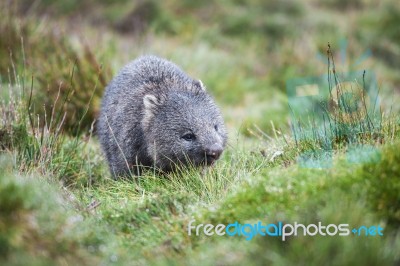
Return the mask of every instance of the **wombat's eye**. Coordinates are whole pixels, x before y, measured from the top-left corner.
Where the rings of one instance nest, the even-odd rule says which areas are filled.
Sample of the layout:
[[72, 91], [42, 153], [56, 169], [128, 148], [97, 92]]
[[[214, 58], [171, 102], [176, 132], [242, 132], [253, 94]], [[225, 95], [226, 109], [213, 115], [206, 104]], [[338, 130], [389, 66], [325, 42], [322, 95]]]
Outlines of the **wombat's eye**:
[[183, 134], [182, 138], [187, 141], [194, 141], [195, 139], [195, 135], [192, 133], [188, 133], [184, 135]]
[[215, 125], [214, 128], [217, 132], [218, 131], [218, 127], [219, 126]]

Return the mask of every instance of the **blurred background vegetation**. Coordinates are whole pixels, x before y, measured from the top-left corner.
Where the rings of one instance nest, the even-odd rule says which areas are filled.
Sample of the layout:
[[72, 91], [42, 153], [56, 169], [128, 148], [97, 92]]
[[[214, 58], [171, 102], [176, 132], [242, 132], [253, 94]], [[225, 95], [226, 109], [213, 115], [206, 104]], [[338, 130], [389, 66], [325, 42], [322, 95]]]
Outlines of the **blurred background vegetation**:
[[[396, 0], [303, 0], [247, 0], [196, 1], [184, 0], [114, 0], [2, 0], [0, 6], [0, 170], [0, 263], [21, 264], [122, 264], [197, 264], [201, 259], [206, 264], [273, 264], [392, 265], [400, 262], [400, 197], [399, 117], [400, 81], [400, 6]], [[192, 172], [168, 179], [145, 176], [134, 181], [111, 181], [96, 139], [91, 137], [105, 86], [121, 67], [141, 54], [154, 54], [170, 59], [195, 78], [200, 78], [221, 107], [230, 135], [230, 145], [216, 172], [203, 176]], [[382, 114], [391, 113], [395, 118], [383, 133], [386, 146], [382, 148], [382, 161], [354, 166], [346, 162], [339, 150], [335, 168], [324, 171], [302, 169], [296, 166], [296, 156], [301, 148], [294, 146], [289, 125], [290, 118], [286, 90], [287, 79], [327, 74], [328, 63], [326, 53], [328, 42], [332, 46], [337, 72], [368, 69], [375, 72], [380, 91]], [[260, 237], [249, 243], [242, 239], [190, 238], [186, 232], [186, 225], [193, 217], [202, 222], [267, 221], [275, 220], [310, 222], [317, 220], [339, 223], [345, 221], [354, 225], [381, 224], [387, 229], [385, 238], [320, 238], [300, 237], [286, 243]], [[362, 57], [370, 50], [371, 56]]]
[[[199, 2], [170, 0], [166, 1], [143, 0], [137, 1], [120, 0], [116, 1], [57, 1], [53, 0], [15, 1], [2, 1], [0, 28], [1, 39], [0, 44], [0, 75], [3, 83], [13, 79], [14, 67], [24, 67], [28, 84], [32, 75], [35, 98], [33, 111], [42, 115], [45, 110], [49, 113], [60, 92], [57, 104], [61, 106], [65, 97], [68, 102], [63, 107], [67, 114], [65, 125], [69, 131], [75, 130], [76, 121], [82, 120], [80, 128], [85, 130], [89, 128], [97, 114], [103, 89], [120, 67], [141, 54], [152, 53], [171, 59], [196, 78], [200, 78], [216, 98], [227, 110], [225, 114], [229, 124], [234, 128], [241, 128], [241, 133], [249, 135], [248, 128], [255, 124], [264, 131], [271, 133], [270, 120], [279, 128], [287, 129], [288, 113], [285, 103], [285, 83], [290, 78], [321, 75], [327, 73], [326, 52], [328, 41], [339, 55], [342, 40], [347, 40], [347, 54], [345, 63], [337, 59], [338, 71], [371, 69], [377, 73], [381, 90], [387, 94], [399, 94], [400, 38], [398, 27], [400, 8], [395, 1], [376, 1], [362, 0], [350, 1], [328, 0], [321, 1], [305, 0], [263, 1], [255, 0], [247, 1], [231, 0]], [[356, 61], [368, 48], [373, 52], [371, 57], [357, 65]]]

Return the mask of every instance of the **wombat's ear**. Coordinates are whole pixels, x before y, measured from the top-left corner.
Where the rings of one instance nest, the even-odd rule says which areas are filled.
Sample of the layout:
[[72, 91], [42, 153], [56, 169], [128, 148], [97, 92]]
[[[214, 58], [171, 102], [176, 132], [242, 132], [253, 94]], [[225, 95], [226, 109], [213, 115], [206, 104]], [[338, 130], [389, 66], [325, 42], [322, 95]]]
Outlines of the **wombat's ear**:
[[156, 96], [149, 94], [148, 94], [143, 97], [144, 109], [144, 114], [142, 122], [142, 124], [146, 129], [150, 124], [152, 119], [157, 111], [157, 109], [161, 104], [162, 106], [162, 98], [157, 98]]
[[196, 81], [195, 79], [194, 84], [194, 86], [199, 89], [203, 91], [207, 90], [206, 89], [201, 80]]
[[148, 94], [144, 96], [143, 101], [145, 109], [150, 110], [155, 110], [161, 103], [159, 99], [158, 100], [156, 96], [149, 94]]

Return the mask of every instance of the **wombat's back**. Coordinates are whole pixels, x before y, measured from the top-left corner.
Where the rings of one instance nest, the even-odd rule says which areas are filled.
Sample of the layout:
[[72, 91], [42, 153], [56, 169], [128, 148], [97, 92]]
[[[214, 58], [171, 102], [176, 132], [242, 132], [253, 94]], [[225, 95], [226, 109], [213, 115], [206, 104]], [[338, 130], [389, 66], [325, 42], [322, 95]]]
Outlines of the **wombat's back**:
[[169, 83], [174, 84], [178, 87], [184, 87], [188, 82], [192, 82], [192, 79], [185, 74], [181, 69], [171, 62], [151, 55], [145, 55], [147, 56], [142, 56], [124, 66], [118, 74], [112, 81], [107, 88], [104, 96], [104, 100], [110, 97], [114, 98], [116, 94], [123, 97], [127, 94], [131, 95], [141, 89], [145, 84], [147, 89], [157, 89], [161, 87], [156, 85]]

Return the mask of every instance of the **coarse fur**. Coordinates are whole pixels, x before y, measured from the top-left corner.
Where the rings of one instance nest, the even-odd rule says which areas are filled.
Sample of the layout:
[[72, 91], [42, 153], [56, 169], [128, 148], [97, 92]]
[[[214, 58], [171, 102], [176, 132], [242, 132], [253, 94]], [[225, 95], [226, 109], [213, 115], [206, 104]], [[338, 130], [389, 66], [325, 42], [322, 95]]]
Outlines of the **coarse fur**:
[[163, 172], [173, 171], [176, 167], [191, 165], [196, 167], [213, 164], [219, 157], [226, 145], [227, 136], [222, 116], [218, 108], [211, 97], [207, 92], [201, 81], [193, 79], [186, 74], [177, 66], [171, 62], [154, 56], [147, 55], [140, 57], [126, 65], [114, 78], [107, 87], [104, 94], [97, 129], [100, 142], [108, 162], [111, 173], [115, 177], [131, 174], [139, 175], [144, 167], [152, 167]]

